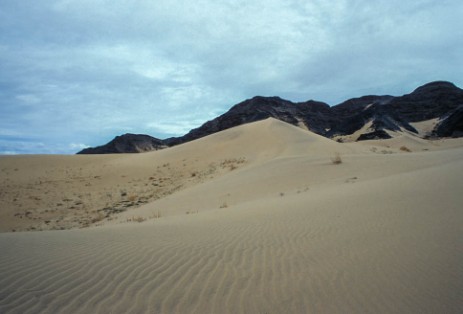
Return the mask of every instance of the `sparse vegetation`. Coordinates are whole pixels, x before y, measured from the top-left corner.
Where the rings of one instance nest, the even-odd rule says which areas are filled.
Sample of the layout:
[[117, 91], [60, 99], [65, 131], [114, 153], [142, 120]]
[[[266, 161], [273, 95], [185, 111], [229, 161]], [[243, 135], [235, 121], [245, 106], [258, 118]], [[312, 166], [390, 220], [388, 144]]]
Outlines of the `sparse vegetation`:
[[95, 223], [101, 221], [105, 218], [105, 215], [103, 213], [99, 212], [96, 217], [95, 217], [90, 221], [93, 223]]
[[347, 181], [344, 182], [348, 183], [352, 183], [356, 182], [357, 179], [358, 181], [358, 177], [354, 176], [356, 177], [352, 177], [345, 180]]
[[155, 212], [157, 213], [152, 213], [154, 214], [149, 217], [150, 219], [154, 219], [161, 218], [161, 216], [162, 216], [160, 211]]
[[131, 202], [135, 202], [138, 198], [138, 195], [134, 194], [132, 194], [128, 196], [128, 200]]
[[[172, 194], [195, 182], [201, 182], [238, 169], [247, 162], [246, 157], [229, 157], [201, 164], [198, 159], [189, 160], [185, 159], [181, 163], [163, 162], [156, 163], [149, 171], [137, 173], [117, 172], [106, 175], [106, 171], [99, 172], [99, 170], [81, 167], [75, 168], [71, 167], [55, 169], [55, 173], [46, 173], [51, 179], [42, 174], [24, 185], [24, 195], [20, 195], [14, 187], [7, 176], [14, 174], [14, 169], [0, 168], [0, 173], [7, 175], [0, 190], [0, 196], [9, 195], [9, 198], [2, 197], [7, 201], [7, 205], [15, 209], [15, 217], [22, 226], [15, 227], [15, 231], [43, 229], [47, 230], [81, 228], [102, 224], [107, 221], [117, 219], [118, 214], [129, 211], [144, 204], [157, 200]], [[147, 220], [160, 218], [162, 213], [141, 215]], [[221, 208], [229, 207], [224, 198], [217, 203]], [[190, 210], [189, 215], [199, 212]], [[139, 218], [135, 216], [133, 220], [137, 222]], [[6, 194], [5, 189], [11, 193]], [[181, 168], [188, 166], [193, 168]]]
[[332, 164], [337, 165], [342, 163], [343, 162], [341, 156], [337, 151], [331, 159]]
[[245, 163], [246, 159], [243, 157], [239, 158], [232, 158], [223, 160], [220, 164], [220, 167], [224, 169], [228, 168], [231, 172], [232, 171], [238, 168], [238, 165]]
[[402, 151], [407, 152], [411, 152], [411, 151], [408, 147], [404, 146], [401, 146], [399, 149]]
[[127, 219], [127, 222], [136, 222], [140, 223], [148, 219], [145, 218], [140, 216], [132, 216], [132, 217]]

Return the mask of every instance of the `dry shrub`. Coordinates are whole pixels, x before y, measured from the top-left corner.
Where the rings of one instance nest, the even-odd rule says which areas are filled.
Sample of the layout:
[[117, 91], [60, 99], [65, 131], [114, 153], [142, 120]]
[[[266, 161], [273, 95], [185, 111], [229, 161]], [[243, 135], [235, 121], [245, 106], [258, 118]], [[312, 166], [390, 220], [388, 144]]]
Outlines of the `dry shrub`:
[[92, 218], [91, 221], [93, 223], [95, 223], [101, 221], [106, 217], [103, 213], [99, 212], [98, 214], [97, 212], [97, 216]]
[[128, 218], [127, 221], [128, 222], [136, 222], [140, 223], [146, 220], [146, 218], [139, 216], [132, 216], [132, 218]]
[[156, 219], [161, 217], [162, 216], [160, 211], [155, 212], [157, 213], [153, 213], [152, 217], [151, 215], [150, 218], [152, 219]]
[[135, 217], [133, 220], [133, 221], [141, 223], [142, 222], [146, 220], [146, 218], [138, 216], [139, 217]]
[[239, 158], [232, 158], [223, 160], [220, 164], [221, 167], [224, 168], [229, 168], [230, 171], [232, 171], [238, 168], [238, 165], [245, 163], [246, 159], [243, 157]]
[[133, 202], [137, 200], [138, 196], [139, 195], [133, 194], [131, 195], [129, 195], [128, 200], [131, 202]]
[[335, 165], [340, 164], [342, 163], [342, 159], [339, 153], [337, 151], [331, 159], [333, 165], [334, 163]]
[[406, 152], [411, 152], [411, 151], [408, 147], [404, 146], [402, 146], [401, 145], [400, 150]]

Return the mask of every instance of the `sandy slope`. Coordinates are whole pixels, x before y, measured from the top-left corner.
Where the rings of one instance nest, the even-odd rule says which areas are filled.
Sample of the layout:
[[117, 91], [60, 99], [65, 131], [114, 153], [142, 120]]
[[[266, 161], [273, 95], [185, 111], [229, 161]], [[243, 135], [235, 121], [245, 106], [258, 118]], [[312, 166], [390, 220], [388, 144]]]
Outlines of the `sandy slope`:
[[94, 225], [110, 219], [118, 212], [134, 208], [191, 186], [223, 175], [247, 165], [290, 154], [302, 154], [311, 149], [313, 154], [327, 154], [326, 146], [331, 148], [330, 155], [335, 151], [350, 152], [352, 148], [335, 143], [325, 138], [273, 120], [269, 120], [228, 130], [197, 141], [169, 149], [143, 154], [122, 155], [32, 156], [0, 156], [0, 231], [11, 231], [65, 229]]
[[[463, 306], [463, 192], [463, 149], [460, 140], [428, 145], [432, 151], [417, 149], [410, 153], [400, 150], [399, 141], [384, 146], [353, 143], [340, 144], [271, 119], [229, 130], [176, 148], [148, 154], [81, 159], [83, 171], [101, 171], [103, 165], [114, 165], [103, 180], [117, 169], [129, 171], [130, 181], [157, 175], [156, 170], [181, 174], [174, 183], [183, 185], [168, 195], [138, 207], [133, 206], [113, 219], [98, 221], [105, 226], [74, 230], [12, 233], [0, 233], [0, 313], [111, 313], [416, 313], [458, 313]], [[340, 152], [343, 162], [335, 166], [330, 159], [335, 151]], [[141, 223], [127, 223], [132, 218], [149, 219]], [[164, 186], [167, 192], [172, 188], [167, 181]], [[162, 217], [152, 218], [159, 211]], [[12, 170], [2, 162], [3, 169]]]

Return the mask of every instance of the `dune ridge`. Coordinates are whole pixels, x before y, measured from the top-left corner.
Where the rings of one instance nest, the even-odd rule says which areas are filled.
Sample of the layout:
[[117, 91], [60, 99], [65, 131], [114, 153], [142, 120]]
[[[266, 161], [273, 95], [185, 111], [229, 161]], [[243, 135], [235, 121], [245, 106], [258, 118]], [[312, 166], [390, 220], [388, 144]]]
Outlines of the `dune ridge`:
[[[412, 152], [401, 151], [398, 140], [380, 147], [377, 142], [340, 144], [274, 120], [268, 120], [233, 129], [166, 150], [133, 156], [110, 157], [103, 162], [113, 162], [125, 170], [131, 165], [141, 173], [147, 168], [170, 160], [172, 170], [179, 167], [185, 158], [198, 161], [184, 170], [185, 175], [198, 168], [207, 170], [211, 163], [234, 158], [245, 158], [233, 171], [227, 167], [200, 177], [189, 177], [182, 189], [163, 197], [116, 215], [99, 227], [58, 231], [0, 233], [0, 313], [7, 313], [349, 313], [458, 313], [463, 306], [462, 193], [463, 145], [453, 142], [447, 147], [445, 142], [414, 147]], [[332, 153], [341, 152], [342, 164], [331, 163]], [[143, 223], [127, 223], [130, 216], [147, 218]], [[148, 219], [157, 210], [162, 211], [161, 218]]]

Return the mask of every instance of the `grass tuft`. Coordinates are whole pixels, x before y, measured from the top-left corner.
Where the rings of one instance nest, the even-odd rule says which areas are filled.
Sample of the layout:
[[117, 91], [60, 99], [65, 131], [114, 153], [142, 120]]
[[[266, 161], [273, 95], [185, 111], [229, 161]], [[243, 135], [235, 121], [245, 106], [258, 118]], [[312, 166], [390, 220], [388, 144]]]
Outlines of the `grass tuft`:
[[332, 164], [337, 165], [342, 163], [343, 162], [341, 157], [339, 153], [337, 151], [331, 159]]
[[399, 149], [402, 151], [407, 152], [411, 152], [411, 151], [408, 147], [404, 146], [401, 146]]

